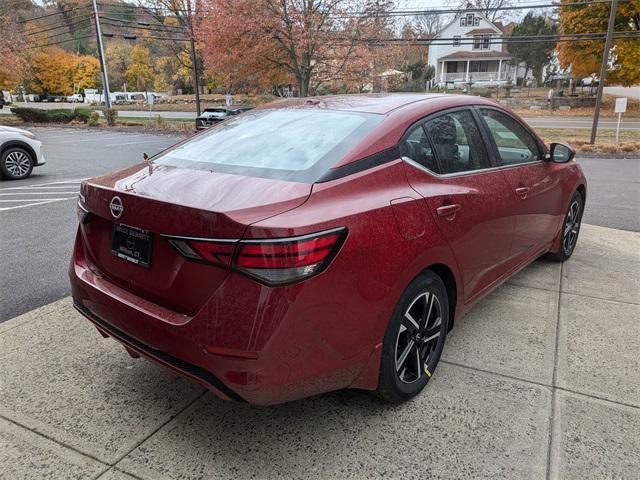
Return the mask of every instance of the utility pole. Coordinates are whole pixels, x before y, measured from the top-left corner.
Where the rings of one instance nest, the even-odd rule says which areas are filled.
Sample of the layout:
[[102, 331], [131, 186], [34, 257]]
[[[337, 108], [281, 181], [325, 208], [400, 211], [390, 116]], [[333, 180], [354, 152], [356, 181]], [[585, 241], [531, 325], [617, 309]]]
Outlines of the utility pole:
[[102, 36], [97, 7], [96, 0], [92, 0], [94, 14], [98, 48], [101, 66], [103, 85], [105, 96], [105, 101], [106, 107], [110, 109], [112, 106], [110, 97], [110, 93], [108, 80], [107, 67], [104, 52], [102, 40]]
[[193, 26], [193, 17], [191, 9], [191, 0], [187, 0], [187, 7], [189, 23], [189, 31], [191, 52], [192, 70], [192, 79], [194, 87], [195, 97], [197, 116], [201, 115], [200, 101], [199, 84], [197, 65], [197, 61], [195, 45], [195, 38]]
[[611, 3], [607, 34], [605, 42], [602, 60], [596, 97], [596, 101], [591, 134], [590, 143], [594, 144], [596, 139], [602, 96], [608, 64], [609, 53], [611, 46], [617, 8], [617, 0], [612, 0]]

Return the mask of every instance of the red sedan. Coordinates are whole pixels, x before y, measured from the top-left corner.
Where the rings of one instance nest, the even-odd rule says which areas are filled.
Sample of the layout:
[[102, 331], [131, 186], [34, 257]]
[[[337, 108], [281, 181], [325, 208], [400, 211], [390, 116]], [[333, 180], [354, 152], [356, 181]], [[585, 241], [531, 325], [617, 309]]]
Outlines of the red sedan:
[[576, 245], [586, 194], [586, 180], [570, 148], [560, 143], [547, 147], [519, 117], [493, 102], [470, 96], [400, 94], [369, 96], [335, 96], [281, 102], [242, 114], [176, 145], [141, 165], [83, 182], [78, 207], [80, 222], [70, 268], [74, 305], [105, 335], [120, 341], [134, 358], [141, 355], [205, 386], [220, 397], [257, 404], [274, 404], [343, 388], [372, 389], [388, 401], [403, 401], [419, 393], [434, 375], [449, 329], [476, 301], [543, 254], [561, 262], [570, 257]]

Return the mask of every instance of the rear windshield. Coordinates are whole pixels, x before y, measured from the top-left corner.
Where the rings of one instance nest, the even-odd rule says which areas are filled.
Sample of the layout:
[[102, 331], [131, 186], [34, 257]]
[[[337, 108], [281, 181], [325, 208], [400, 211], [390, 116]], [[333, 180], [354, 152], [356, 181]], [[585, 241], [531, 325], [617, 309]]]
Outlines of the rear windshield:
[[199, 169], [243, 175], [311, 183], [317, 180], [376, 125], [382, 121], [382, 115], [320, 110], [274, 109], [248, 112], [228, 120], [182, 144], [163, 153], [154, 159], [155, 163], [195, 169]]

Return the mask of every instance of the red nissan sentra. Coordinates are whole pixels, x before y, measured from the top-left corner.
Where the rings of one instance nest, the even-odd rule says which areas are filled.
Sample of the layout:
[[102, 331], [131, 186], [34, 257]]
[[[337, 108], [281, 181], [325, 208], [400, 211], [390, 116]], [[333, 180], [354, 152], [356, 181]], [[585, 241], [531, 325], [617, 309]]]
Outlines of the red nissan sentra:
[[105, 335], [115, 338], [135, 357], [141, 355], [212, 390], [218, 397], [259, 404], [275, 404], [345, 387], [372, 390], [392, 402], [407, 400], [422, 390], [435, 372], [448, 332], [456, 321], [479, 299], [543, 254], [560, 262], [570, 257], [576, 245], [586, 194], [586, 181], [570, 147], [560, 144], [546, 145], [517, 115], [488, 100], [467, 96], [399, 94], [367, 96], [335, 96], [287, 101], [244, 113], [170, 148], [144, 164], [83, 182], [78, 205], [79, 225], [70, 271], [75, 307]]

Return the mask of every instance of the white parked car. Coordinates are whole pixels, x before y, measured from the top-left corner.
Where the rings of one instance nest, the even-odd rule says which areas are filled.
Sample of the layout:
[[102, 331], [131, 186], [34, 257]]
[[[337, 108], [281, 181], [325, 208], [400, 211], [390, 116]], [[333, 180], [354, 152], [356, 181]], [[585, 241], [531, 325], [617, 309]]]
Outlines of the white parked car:
[[82, 103], [84, 100], [83, 94], [77, 93], [66, 97], [66, 101], [72, 103]]
[[0, 171], [2, 179], [23, 179], [30, 176], [34, 167], [44, 165], [45, 161], [42, 144], [33, 133], [23, 129], [5, 126], [0, 126]]

